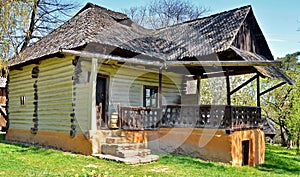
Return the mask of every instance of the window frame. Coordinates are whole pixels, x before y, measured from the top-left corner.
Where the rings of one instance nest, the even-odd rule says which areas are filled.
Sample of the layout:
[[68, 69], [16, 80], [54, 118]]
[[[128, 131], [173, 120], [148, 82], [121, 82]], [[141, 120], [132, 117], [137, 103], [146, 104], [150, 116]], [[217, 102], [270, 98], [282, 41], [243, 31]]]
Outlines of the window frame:
[[[154, 94], [156, 94], [155, 101], [155, 107], [153, 108], [157, 108], [158, 106], [158, 86], [154, 86], [144, 85], [143, 90], [143, 106], [146, 107], [152, 107], [153, 103], [152, 105], [152, 99], [151, 99], [153, 95], [152, 93], [153, 93], [152, 91], [154, 90]], [[150, 105], [146, 105], [147, 101], [146, 103], [147, 96], [146, 98], [146, 90], [149, 89], [150, 89]]]

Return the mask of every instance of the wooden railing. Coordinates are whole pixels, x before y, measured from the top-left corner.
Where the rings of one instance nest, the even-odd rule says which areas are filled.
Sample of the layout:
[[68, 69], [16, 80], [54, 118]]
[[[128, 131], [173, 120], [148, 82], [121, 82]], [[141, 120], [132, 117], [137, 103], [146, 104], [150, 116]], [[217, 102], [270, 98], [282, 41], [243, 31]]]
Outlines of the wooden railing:
[[136, 107], [122, 107], [120, 108], [121, 120], [121, 129], [130, 130], [138, 130], [151, 129], [155, 129], [159, 127], [160, 117], [161, 119], [161, 113], [162, 109], [156, 108]]
[[253, 128], [257, 128], [262, 124], [261, 119], [261, 108], [257, 107], [245, 107], [235, 106], [231, 106], [231, 128], [234, 129]]
[[239, 129], [252, 128], [259, 127], [261, 118], [261, 112], [259, 107], [247, 107], [235, 106], [213, 105], [166, 105], [161, 108], [129, 107], [121, 107], [120, 110], [121, 126], [120, 128], [128, 130], [135, 130], [156, 129], [160, 127], [165, 127], [208, 128], [235, 129]]
[[163, 107], [163, 115], [161, 123], [162, 128], [163, 127], [197, 127], [218, 128], [222, 128], [228, 126], [229, 126], [229, 122], [227, 121], [229, 116], [228, 114], [229, 114], [228, 110], [226, 106], [222, 106], [216, 105], [217, 106], [205, 105], [200, 105], [202, 106], [194, 105], [168, 105]]

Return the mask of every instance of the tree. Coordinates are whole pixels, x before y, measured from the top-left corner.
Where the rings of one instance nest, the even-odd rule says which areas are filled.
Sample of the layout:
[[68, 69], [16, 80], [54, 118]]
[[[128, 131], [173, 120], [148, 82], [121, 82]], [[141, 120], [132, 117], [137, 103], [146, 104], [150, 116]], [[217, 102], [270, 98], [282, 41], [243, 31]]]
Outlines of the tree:
[[60, 0], [34, 0], [32, 4], [31, 5], [31, 10], [29, 24], [25, 34], [27, 35], [23, 36], [22, 37], [23, 41], [21, 41], [20, 46], [21, 46], [20, 51], [22, 51], [30, 44], [32, 40], [37, 39], [39, 39], [47, 34], [58, 26], [62, 24], [66, 19], [66, 17], [70, 17], [70, 12], [71, 12], [79, 6], [75, 3], [69, 3], [63, 2]]
[[[262, 107], [265, 115], [272, 120], [279, 126], [282, 145], [291, 148], [291, 143], [287, 143], [294, 141], [298, 142], [297, 146], [299, 150], [300, 134], [300, 125], [299, 108], [300, 104], [299, 100], [300, 86], [299, 87], [300, 79], [300, 64], [298, 61], [298, 57], [300, 56], [300, 52], [295, 53], [286, 55], [285, 57], [277, 59], [283, 62], [282, 69], [295, 81], [295, 85], [284, 85], [282, 89], [277, 89], [271, 92], [263, 97], [263, 101], [264, 105]], [[270, 81], [271, 83], [276, 84], [274, 81]]]
[[135, 7], [123, 10], [132, 20], [143, 26], [155, 29], [173, 25], [184, 21], [191, 20], [198, 18], [209, 11], [207, 8], [202, 7], [198, 7], [190, 1], [186, 0], [153, 0], [145, 6]]
[[16, 51], [15, 46], [15, 37], [18, 32], [16, 31], [19, 31], [25, 28], [26, 24], [29, 21], [27, 20], [28, 10], [27, 1], [1, 1], [0, 4], [0, 16], [1, 14], [0, 23], [0, 53], [1, 69], [6, 68], [6, 64], [5, 60], [13, 55], [13, 52]]
[[62, 2], [61, 0], [10, 0], [6, 1], [1, 1], [0, 6], [0, 13], [1, 17], [0, 24], [0, 42], [2, 45], [0, 49], [1, 55], [2, 60], [10, 58], [14, 55], [17, 54], [31, 44], [47, 34], [54, 29], [59, 25], [63, 23], [69, 15], [78, 5], [75, 3]]

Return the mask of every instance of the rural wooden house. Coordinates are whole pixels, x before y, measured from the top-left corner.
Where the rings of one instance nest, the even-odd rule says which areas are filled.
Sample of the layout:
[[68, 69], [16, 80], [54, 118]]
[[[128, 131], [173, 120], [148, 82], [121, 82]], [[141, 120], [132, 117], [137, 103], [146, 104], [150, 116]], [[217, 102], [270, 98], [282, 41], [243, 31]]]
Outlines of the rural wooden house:
[[[247, 6], [156, 30], [146, 29], [130, 20], [125, 14], [115, 12], [89, 3], [67, 22], [22, 52], [20, 56], [11, 60], [8, 87], [8, 109], [10, 125], [6, 138], [10, 140], [41, 144], [75, 152], [123, 161], [127, 163], [147, 162], [157, 160], [157, 156], [149, 155], [150, 151], [146, 148], [159, 152], [184, 154], [205, 159], [238, 165], [254, 165], [264, 163], [265, 142], [261, 124], [260, 96], [285, 83], [291, 84], [294, 82], [275, 67], [280, 64], [274, 60], [264, 37], [255, 18], [251, 7]], [[226, 80], [227, 100], [226, 105], [203, 105], [200, 101], [201, 80], [220, 76]], [[245, 106], [231, 105], [231, 95], [252, 81], [257, 81], [257, 106]], [[257, 74], [237, 88], [230, 88], [230, 76], [255, 73]], [[283, 81], [279, 85], [264, 91], [260, 90], [259, 77], [269, 77]]]

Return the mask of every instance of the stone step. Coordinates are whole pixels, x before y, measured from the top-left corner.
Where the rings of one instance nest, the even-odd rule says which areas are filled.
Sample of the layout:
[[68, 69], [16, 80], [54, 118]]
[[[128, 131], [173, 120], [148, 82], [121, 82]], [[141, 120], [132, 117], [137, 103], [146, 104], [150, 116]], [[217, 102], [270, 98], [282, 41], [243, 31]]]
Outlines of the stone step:
[[109, 144], [116, 144], [129, 143], [127, 139], [124, 137], [107, 137], [106, 139], [106, 143]]
[[[139, 149], [137, 150], [123, 150], [117, 151], [115, 156], [123, 158], [134, 157], [136, 156], [143, 157], [151, 154], [151, 150], [149, 149]], [[111, 155], [113, 155], [112, 153]]]
[[101, 146], [101, 151], [102, 153], [111, 154], [115, 154], [116, 151], [125, 150], [130, 150], [143, 149], [144, 147], [144, 145], [142, 144], [131, 143], [115, 144], [111, 144], [103, 143]]
[[146, 163], [154, 162], [158, 160], [159, 160], [159, 156], [155, 155], [147, 155], [142, 157], [138, 156], [125, 158], [122, 158], [107, 154], [93, 154], [93, 156], [103, 159], [110, 160], [115, 160], [113, 161], [121, 162], [127, 164], [133, 165], [137, 164]]

